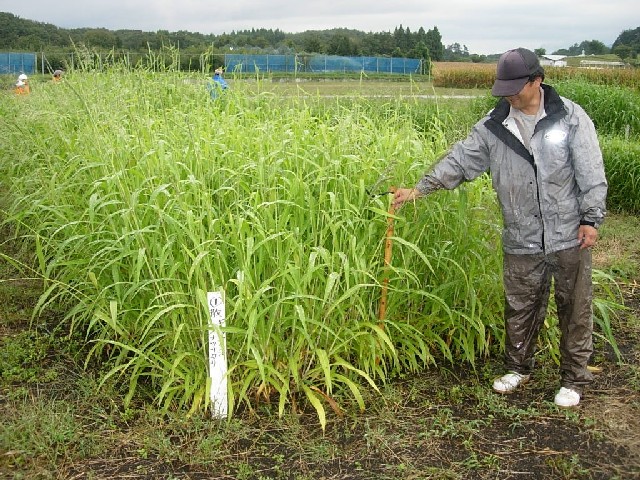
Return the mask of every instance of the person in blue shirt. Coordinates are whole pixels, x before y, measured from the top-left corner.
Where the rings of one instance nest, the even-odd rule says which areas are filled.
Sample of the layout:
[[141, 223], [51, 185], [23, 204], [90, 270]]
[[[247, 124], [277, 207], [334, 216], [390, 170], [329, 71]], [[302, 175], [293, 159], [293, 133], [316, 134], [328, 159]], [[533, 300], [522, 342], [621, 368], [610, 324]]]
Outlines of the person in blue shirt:
[[223, 68], [219, 66], [214, 72], [211, 83], [209, 81], [208, 88], [212, 99], [217, 99], [221, 92], [229, 88], [227, 83], [222, 76], [223, 72]]

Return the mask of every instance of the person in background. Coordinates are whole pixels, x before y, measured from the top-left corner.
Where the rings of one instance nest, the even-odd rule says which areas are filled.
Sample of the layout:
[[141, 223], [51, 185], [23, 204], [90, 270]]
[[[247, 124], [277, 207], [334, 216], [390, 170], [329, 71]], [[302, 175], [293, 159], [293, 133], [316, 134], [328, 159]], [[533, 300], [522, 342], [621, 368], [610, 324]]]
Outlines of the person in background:
[[15, 90], [14, 90], [17, 95], [26, 95], [30, 93], [30, 87], [28, 81], [28, 76], [25, 74], [20, 74], [17, 81], [15, 85]]
[[52, 77], [52, 81], [55, 83], [60, 81], [62, 77], [62, 70], [58, 69], [57, 69], [53, 72]]
[[229, 88], [227, 83], [223, 77], [223, 67], [218, 67], [220, 68], [215, 69], [213, 77], [211, 82], [209, 82], [208, 87], [211, 97], [214, 99], [218, 98], [221, 92]]
[[602, 156], [593, 122], [579, 105], [561, 96], [550, 86], [543, 83], [544, 72], [535, 53], [522, 47], [504, 52], [497, 65], [497, 76], [491, 94], [500, 98], [494, 109], [475, 125], [466, 139], [459, 142], [412, 188], [400, 188], [395, 192], [393, 203], [396, 208], [441, 189], [452, 189], [489, 171], [504, 219], [502, 232], [505, 339], [504, 363], [507, 373], [493, 381], [493, 390], [503, 394], [511, 393], [529, 380], [533, 370], [537, 337], [545, 319], [552, 281], [561, 335], [560, 387], [554, 399], [559, 407], [572, 407], [579, 404], [585, 388], [593, 379], [586, 365], [592, 353], [592, 261], [590, 248], [596, 243], [599, 227], [604, 219], [607, 188]]

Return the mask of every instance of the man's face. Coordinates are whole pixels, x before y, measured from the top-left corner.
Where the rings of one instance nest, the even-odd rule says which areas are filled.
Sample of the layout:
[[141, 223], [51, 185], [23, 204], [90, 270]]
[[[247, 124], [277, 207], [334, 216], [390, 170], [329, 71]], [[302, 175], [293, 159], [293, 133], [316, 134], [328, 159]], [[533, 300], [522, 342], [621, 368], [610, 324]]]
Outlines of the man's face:
[[533, 81], [527, 82], [519, 93], [511, 96], [505, 97], [511, 106], [528, 114], [536, 114], [539, 106], [541, 78], [537, 77]]

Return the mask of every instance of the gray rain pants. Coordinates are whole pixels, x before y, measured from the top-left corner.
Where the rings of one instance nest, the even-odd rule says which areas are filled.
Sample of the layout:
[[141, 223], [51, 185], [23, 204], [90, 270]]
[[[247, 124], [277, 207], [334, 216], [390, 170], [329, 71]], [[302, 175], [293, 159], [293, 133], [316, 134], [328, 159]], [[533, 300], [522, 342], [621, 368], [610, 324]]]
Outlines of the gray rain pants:
[[592, 300], [593, 294], [590, 250], [576, 247], [549, 254], [523, 255], [504, 254], [505, 319], [506, 336], [505, 341], [505, 365], [508, 370], [528, 375], [533, 371], [537, 339], [546, 315], [552, 278], [561, 334], [560, 349], [561, 359], [560, 372], [562, 386], [572, 389], [582, 394], [583, 387], [592, 381], [592, 376], [586, 367], [593, 350], [592, 343], [593, 322], [592, 317]]

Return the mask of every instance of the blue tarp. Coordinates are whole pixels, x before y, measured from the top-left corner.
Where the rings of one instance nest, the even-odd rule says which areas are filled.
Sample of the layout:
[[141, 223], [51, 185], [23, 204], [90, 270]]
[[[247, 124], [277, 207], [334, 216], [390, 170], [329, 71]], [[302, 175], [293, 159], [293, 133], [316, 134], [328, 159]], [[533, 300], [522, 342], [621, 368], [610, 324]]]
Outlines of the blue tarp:
[[244, 73], [267, 72], [363, 72], [380, 73], [415, 74], [421, 73], [421, 60], [397, 57], [356, 57], [321, 55], [263, 55], [241, 54], [225, 54], [225, 61], [226, 70]]
[[36, 53], [0, 53], [0, 74], [21, 74], [19, 73], [32, 74], [36, 72]]

